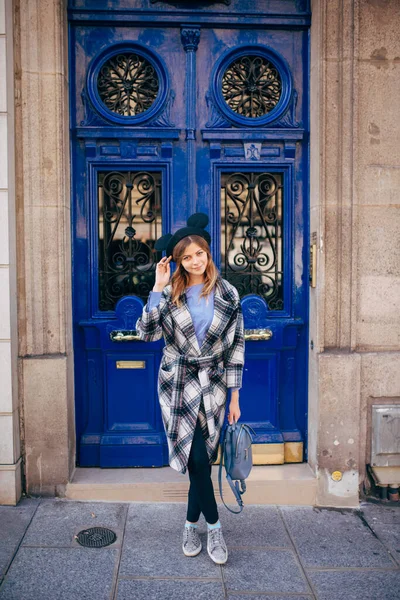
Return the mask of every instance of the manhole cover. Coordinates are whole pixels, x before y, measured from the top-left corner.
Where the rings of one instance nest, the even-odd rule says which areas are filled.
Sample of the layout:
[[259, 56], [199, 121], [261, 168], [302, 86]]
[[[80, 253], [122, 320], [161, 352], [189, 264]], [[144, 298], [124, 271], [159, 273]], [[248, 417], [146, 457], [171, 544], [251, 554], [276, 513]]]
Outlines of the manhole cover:
[[81, 531], [75, 536], [79, 544], [86, 547], [97, 548], [104, 547], [109, 545], [115, 542], [117, 538], [116, 534], [111, 530], [106, 528], [100, 527], [93, 527]]

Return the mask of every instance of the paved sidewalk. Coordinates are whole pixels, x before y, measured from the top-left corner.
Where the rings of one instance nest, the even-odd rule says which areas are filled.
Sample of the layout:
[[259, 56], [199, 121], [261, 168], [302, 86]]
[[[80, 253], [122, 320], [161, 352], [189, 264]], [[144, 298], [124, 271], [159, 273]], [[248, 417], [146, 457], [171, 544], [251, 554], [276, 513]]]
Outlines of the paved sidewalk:
[[[182, 530], [185, 517], [185, 504], [105, 503], [86, 503], [57, 499], [36, 499], [26, 498], [16, 507], [0, 507], [0, 600], [156, 600], [178, 600], [192, 598], [203, 600], [301, 600], [394, 600], [400, 598], [400, 508], [363, 503], [360, 511], [266, 506], [246, 506], [242, 515], [231, 515], [221, 504], [220, 517], [229, 552], [228, 563], [221, 567], [211, 562], [206, 550], [206, 525], [202, 518], [199, 529], [204, 548], [198, 557], [186, 558], [181, 551]], [[114, 530], [118, 536], [115, 544], [103, 549], [87, 549], [79, 546], [73, 535], [89, 526], [105, 526]]]

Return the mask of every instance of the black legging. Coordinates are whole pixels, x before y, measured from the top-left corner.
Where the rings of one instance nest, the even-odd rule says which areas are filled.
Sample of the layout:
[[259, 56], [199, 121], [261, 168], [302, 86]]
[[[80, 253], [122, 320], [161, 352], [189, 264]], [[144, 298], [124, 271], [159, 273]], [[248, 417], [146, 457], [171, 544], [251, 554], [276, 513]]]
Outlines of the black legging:
[[197, 522], [202, 512], [208, 524], [213, 524], [218, 521], [218, 513], [211, 476], [212, 466], [209, 462], [207, 451], [199, 419], [198, 418], [196, 425], [190, 453], [188, 461], [188, 468], [190, 483], [188, 498], [187, 520], [191, 522]]

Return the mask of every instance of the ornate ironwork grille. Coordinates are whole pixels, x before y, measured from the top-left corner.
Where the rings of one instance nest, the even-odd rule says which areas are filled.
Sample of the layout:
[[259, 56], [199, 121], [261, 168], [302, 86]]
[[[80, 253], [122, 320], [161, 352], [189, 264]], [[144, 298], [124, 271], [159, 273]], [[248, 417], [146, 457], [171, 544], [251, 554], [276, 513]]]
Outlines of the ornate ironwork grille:
[[222, 94], [225, 101], [234, 112], [245, 117], [253, 118], [262, 117], [271, 111], [279, 102], [282, 92], [282, 83], [280, 74], [276, 67], [262, 56], [244, 56], [235, 60], [227, 67], [222, 79]]
[[125, 53], [116, 55], [107, 60], [101, 68], [97, 80], [97, 87], [101, 99], [108, 109], [123, 116], [134, 116], [144, 112], [151, 107], [157, 96], [159, 88], [159, 82], [157, 72], [151, 63], [145, 58], [135, 53]]
[[257, 294], [265, 299], [270, 310], [283, 310], [283, 186], [281, 173], [249, 173], [223, 174], [221, 180], [221, 223], [222, 275], [237, 288], [241, 297], [250, 294]]
[[153, 245], [162, 232], [161, 209], [161, 173], [137, 172], [120, 172], [114, 171], [98, 173], [98, 187], [99, 217], [98, 225], [99, 241], [98, 257], [99, 263], [99, 310], [113, 310], [118, 300], [125, 295], [135, 294], [146, 301], [155, 280], [156, 255]]

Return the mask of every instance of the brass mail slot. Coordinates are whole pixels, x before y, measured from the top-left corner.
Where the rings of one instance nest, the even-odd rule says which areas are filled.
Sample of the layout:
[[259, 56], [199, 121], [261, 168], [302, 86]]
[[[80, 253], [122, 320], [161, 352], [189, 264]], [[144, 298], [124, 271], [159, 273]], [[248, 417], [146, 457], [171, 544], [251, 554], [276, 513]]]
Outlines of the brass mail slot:
[[117, 369], [145, 369], [146, 367], [146, 361], [116, 361], [116, 365]]

